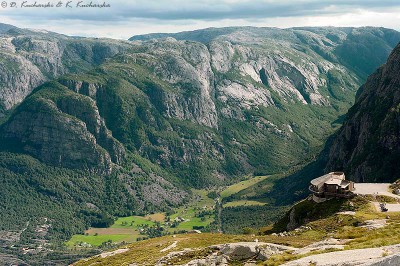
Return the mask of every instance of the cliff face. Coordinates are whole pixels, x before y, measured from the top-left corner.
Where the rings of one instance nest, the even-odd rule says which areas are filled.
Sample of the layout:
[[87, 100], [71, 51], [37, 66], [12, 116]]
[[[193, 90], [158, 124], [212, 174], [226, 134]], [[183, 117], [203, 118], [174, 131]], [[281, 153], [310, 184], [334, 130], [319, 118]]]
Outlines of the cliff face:
[[0, 54], [2, 59], [0, 61], [0, 115], [22, 101], [34, 88], [42, 84], [46, 81], [67, 73], [78, 73], [85, 72], [97, 65], [101, 63], [106, 59], [126, 49], [127, 45], [123, 42], [118, 42], [110, 40], [101, 40], [74, 38], [48, 32], [33, 31], [4, 26], [0, 32]]
[[373, 74], [368, 78], [366, 83], [361, 87], [356, 98], [355, 105], [350, 109], [345, 122], [336, 137], [330, 150], [329, 159], [327, 168], [331, 170], [345, 170], [349, 177], [355, 180], [364, 182], [375, 181], [393, 181], [397, 179], [400, 168], [398, 162], [400, 158], [400, 76], [400, 46], [397, 46], [391, 54], [386, 64], [381, 67]]
[[154, 93], [150, 92], [153, 98], [159, 103], [164, 115], [169, 118], [174, 118], [182, 120], [191, 120], [198, 124], [216, 128], [218, 123], [215, 103], [214, 74], [210, 65], [211, 58], [210, 54], [206, 46], [200, 43], [189, 42], [191, 43], [181, 42], [171, 38], [160, 41], [150, 42], [143, 45], [146, 53], [135, 53], [130, 55], [130, 59], [137, 64], [147, 68], [153, 74], [174, 88], [170, 91], [162, 90]]
[[20, 106], [13, 115], [13, 119], [3, 125], [2, 130], [2, 143], [10, 148], [20, 150], [34, 156], [51, 165], [89, 170], [93, 172], [110, 174], [112, 167], [112, 163], [122, 163], [125, 155], [125, 149], [118, 141], [113, 138], [104, 121], [100, 116], [94, 101], [87, 97], [71, 93], [67, 88], [54, 83], [48, 83], [40, 91], [29, 98]]
[[[387, 49], [400, 34], [394, 31], [376, 28], [304, 28], [292, 29], [252, 28], [232, 28], [210, 33], [205, 30], [200, 43], [195, 40], [199, 35], [186, 32], [185, 40], [178, 35], [161, 39], [128, 42], [76, 39], [50, 33], [41, 33], [12, 29], [2, 35], [4, 59], [10, 58], [21, 65], [4, 61], [4, 71], [0, 77], [4, 79], [4, 110], [23, 100], [33, 87], [49, 79], [66, 73], [87, 72], [79, 75], [63, 75], [58, 80], [38, 89], [13, 113], [0, 134], [22, 150], [45, 162], [66, 167], [96, 169], [100, 172], [109, 172], [113, 163], [121, 164], [126, 150], [151, 162], [192, 185], [199, 186], [220, 182], [229, 176], [253, 172], [268, 173], [283, 171], [313, 155], [334, 129], [336, 120], [351, 106], [355, 92], [362, 81], [362, 71], [369, 71], [342, 54], [360, 46], [369, 53], [381, 47], [383, 51], [372, 64], [385, 60]], [[373, 47], [363, 44], [364, 39], [373, 40], [377, 45]], [[56, 151], [56, 156], [49, 156], [51, 150]], [[361, 36], [358, 43], [355, 35]], [[11, 89], [9, 84], [18, 84]], [[80, 140], [75, 142], [71, 136]]]

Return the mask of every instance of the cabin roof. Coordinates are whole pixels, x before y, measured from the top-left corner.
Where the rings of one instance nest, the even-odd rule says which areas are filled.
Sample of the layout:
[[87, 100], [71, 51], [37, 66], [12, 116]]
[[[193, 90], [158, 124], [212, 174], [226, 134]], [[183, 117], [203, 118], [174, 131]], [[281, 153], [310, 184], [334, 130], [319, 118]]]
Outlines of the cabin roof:
[[325, 180], [325, 184], [330, 185], [340, 185], [342, 183], [342, 179], [336, 178], [338, 177], [332, 177], [334, 178], [329, 178], [326, 182]]
[[351, 182], [347, 180], [342, 180], [341, 185], [340, 183], [341, 188], [345, 188], [349, 186]]
[[342, 181], [343, 181], [345, 177], [343, 172], [332, 172], [312, 180], [311, 183], [311, 184], [315, 186], [319, 186], [325, 184], [340, 185]]

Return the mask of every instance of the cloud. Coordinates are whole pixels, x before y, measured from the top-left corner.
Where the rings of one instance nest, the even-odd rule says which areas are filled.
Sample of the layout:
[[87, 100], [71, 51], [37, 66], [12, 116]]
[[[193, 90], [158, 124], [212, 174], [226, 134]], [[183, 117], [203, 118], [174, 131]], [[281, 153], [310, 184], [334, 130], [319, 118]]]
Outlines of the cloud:
[[[75, 8], [19, 8], [24, 1], [20, 0], [15, 2], [17, 3], [17, 8], [9, 8], [3, 9], [5, 16], [12, 17], [24, 18], [28, 17], [32, 20], [62, 20], [66, 19], [92, 21], [114, 21], [134, 19], [146, 19], [168, 21], [191, 20], [211, 20], [234, 19], [257, 19], [266, 18], [303, 16], [321, 14], [336, 14], [345, 13], [357, 9], [376, 11], [380, 9], [388, 9], [400, 6], [399, 1], [387, 0], [374, 1], [370, 0], [359, 1], [357, 0], [347, 1], [339, 0], [335, 1], [331, 0], [300, 0], [296, 1], [288, 0], [236, 0], [223, 0], [217, 1], [205, 0], [201, 1], [165, 0], [152, 1], [138, 0], [129, 1], [113, 0], [105, 0], [105, 3], [110, 4], [111, 8], [76, 8], [76, 3], [86, 4], [91, 2], [101, 4], [103, 0], [87, 0], [83, 1], [77, 0], [72, 1], [70, 5]], [[31, 4], [35, 2], [39, 4], [53, 3], [55, 6], [60, 0], [41, 1], [28, 0], [26, 4]], [[64, 6], [67, 1], [61, 1]]]
[[[184, 1], [180, 0], [160, 0], [156, 1], [144, 0], [133, 0], [129, 1], [115, 0], [92, 0], [93, 3], [109, 3], [111, 8], [0, 8], [0, 14], [1, 22], [7, 22], [22, 27], [45, 28], [69, 34], [89, 36], [107, 36], [119, 38], [127, 38], [134, 34], [159, 31], [168, 32], [196, 29], [211, 26], [217, 27], [226, 26], [239, 26], [243, 25], [288, 27], [293, 26], [310, 26], [319, 25], [324, 22], [330, 25], [351, 26], [356, 24], [382, 26], [400, 28], [400, 21], [397, 14], [400, 9], [400, 2], [396, 0], [352, 0], [348, 1], [340, 0], [221, 0]], [[59, 0], [36, 0], [37, 3], [44, 4], [48, 2], [56, 4]], [[91, 0], [83, 0], [82, 4], [90, 4]], [[23, 0], [15, 0], [18, 7]], [[70, 3], [74, 6], [79, 0], [74, 0]], [[25, 0], [29, 3], [35, 2], [35, 0]]]

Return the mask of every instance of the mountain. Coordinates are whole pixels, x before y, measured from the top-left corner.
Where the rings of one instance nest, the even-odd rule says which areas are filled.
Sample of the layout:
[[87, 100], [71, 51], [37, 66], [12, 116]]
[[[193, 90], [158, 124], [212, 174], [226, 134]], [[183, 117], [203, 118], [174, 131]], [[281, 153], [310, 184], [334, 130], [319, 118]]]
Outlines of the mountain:
[[0, 29], [0, 74], [0, 116], [4, 115], [4, 112], [10, 109], [21, 102], [34, 88], [42, 84], [46, 81], [67, 73], [82, 73], [105, 61], [105, 59], [123, 51], [128, 46], [125, 42], [102, 39], [88, 39], [68, 37], [60, 34], [45, 31], [21, 29], [5, 24], [1, 24]]
[[256, 194], [274, 198], [284, 205], [291, 203], [290, 195], [296, 195], [295, 199], [299, 200], [307, 194], [309, 181], [328, 172], [335, 171], [342, 171], [346, 172], [346, 178], [360, 182], [392, 182], [398, 178], [398, 172], [397, 161], [399, 157], [398, 142], [398, 111], [399, 99], [398, 90], [399, 46], [397, 46], [390, 55], [386, 63], [377, 69], [358, 90], [355, 103], [345, 116], [342, 127], [328, 139], [322, 152], [317, 156], [315, 160], [298, 171], [276, 182], [274, 187], [269, 193], [255, 188]]
[[[385, 61], [390, 51], [400, 39], [400, 32], [381, 28], [301, 28], [287, 29], [247, 28], [216, 29], [184, 33], [188, 40], [169, 37], [159, 39], [124, 41], [70, 37], [49, 32], [12, 28], [1, 34], [0, 86], [3, 117], [0, 123], [0, 194], [4, 197], [1, 206], [0, 253], [16, 254], [25, 260], [39, 259], [38, 265], [51, 260], [51, 252], [46, 248], [35, 258], [20, 254], [19, 246], [36, 250], [43, 244], [58, 243], [90, 226], [108, 226], [116, 216], [150, 213], [159, 210], [167, 211], [190, 200], [191, 188], [215, 187], [232, 183], [244, 175], [284, 173], [313, 159], [322, 148], [327, 138], [340, 126], [343, 116], [353, 103], [355, 93], [367, 74]], [[272, 209], [281, 207], [276, 196], [271, 203]], [[372, 58], [366, 65], [365, 58], [357, 56], [358, 52]], [[272, 216], [267, 207], [258, 208]], [[233, 218], [221, 212], [225, 220]], [[68, 256], [63, 262], [72, 261]]]
[[[383, 64], [384, 60], [393, 48], [398, 42], [398, 32], [384, 28], [364, 27], [360, 28], [344, 27], [340, 28], [330, 27], [301, 27], [284, 29], [270, 28], [240, 27], [228, 27], [226, 28], [212, 28], [176, 33], [158, 33], [132, 36], [129, 40], [133, 41], [138, 39], [142, 41], [170, 37], [180, 40], [188, 40], [200, 42], [207, 44], [214, 40], [226, 39], [227, 36], [234, 36], [247, 35], [256, 36], [260, 38], [282, 39], [285, 35], [292, 34], [301, 42], [307, 43], [311, 49], [325, 57], [331, 58], [335, 58], [342, 64], [349, 68], [363, 78], [365, 78], [375, 70], [376, 66]], [[325, 39], [319, 39], [321, 35]]]
[[400, 118], [399, 114], [400, 100], [400, 82], [399, 78], [400, 64], [400, 46], [397, 46], [390, 55], [386, 64], [381, 67], [368, 78], [366, 82], [360, 89], [357, 95], [355, 104], [349, 111], [343, 125], [337, 134], [330, 149], [328, 164], [326, 169], [331, 169], [344, 170], [348, 176], [355, 180], [365, 182], [392, 182], [398, 178], [400, 153], [399, 145], [400, 139]]
[[[200, 187], [228, 180], [232, 176], [253, 172], [270, 173], [283, 171], [314, 155], [338, 124], [336, 120], [351, 106], [355, 92], [363, 80], [363, 72], [356, 70], [359, 62], [352, 62], [351, 68], [344, 65], [343, 52], [361, 46], [384, 61], [387, 49], [400, 34], [394, 31], [380, 28], [303, 28], [282, 30], [274, 28], [230, 28], [232, 29], [204, 30], [203, 35], [212, 35], [208, 44], [170, 38], [142, 42], [122, 43], [107, 41], [104, 49], [94, 49], [91, 45], [98, 45], [94, 40], [72, 39], [50, 33], [40, 33], [37, 42], [42, 44], [46, 38], [75, 47], [82, 45], [83, 49], [74, 49], [77, 55], [86, 54], [87, 46], [93, 50], [112, 51], [98, 60], [95, 54], [86, 60], [94, 64], [104, 62], [91, 72], [82, 75], [64, 76], [55, 83], [49, 83], [39, 88], [27, 99], [28, 103], [20, 105], [2, 127], [1, 134], [4, 141], [46, 163], [57, 166], [109, 173], [113, 164], [120, 164], [128, 150], [159, 165], [191, 186]], [[27, 39], [23, 37], [6, 37], [23, 47], [37, 46], [20, 44], [19, 39]], [[78, 60], [67, 65], [74, 66], [82, 64], [82, 57], [67, 56]], [[123, 52], [103, 62], [105, 58], [119, 51]], [[372, 39], [377, 45], [373, 46], [363, 43]], [[353, 40], [356, 34], [361, 35], [360, 42]], [[382, 45], [382, 54], [373, 52]], [[68, 70], [53, 72], [52, 77]], [[37, 52], [33, 50], [30, 57], [36, 56]], [[38, 125], [46, 120], [44, 128]], [[48, 131], [55, 127], [59, 132]], [[74, 141], [80, 136], [81, 142]], [[56, 138], [48, 138], [52, 133]], [[198, 31], [191, 34], [198, 36]], [[64, 54], [70, 50], [64, 49]]]
[[11, 29], [15, 29], [16, 27], [12, 25], [1, 23], [0, 24], [0, 33], [4, 33], [10, 30]]
[[187, 31], [175, 33], [155, 33], [140, 35], [135, 35], [128, 39], [131, 41], [148, 41], [152, 39], [159, 39], [164, 38], [171, 37], [177, 40], [187, 40], [199, 42], [204, 43], [208, 43], [217, 37], [233, 33], [237, 31], [242, 31], [246, 29], [256, 30], [259, 28], [249, 27], [226, 27], [222, 28], [210, 28], [191, 31]]

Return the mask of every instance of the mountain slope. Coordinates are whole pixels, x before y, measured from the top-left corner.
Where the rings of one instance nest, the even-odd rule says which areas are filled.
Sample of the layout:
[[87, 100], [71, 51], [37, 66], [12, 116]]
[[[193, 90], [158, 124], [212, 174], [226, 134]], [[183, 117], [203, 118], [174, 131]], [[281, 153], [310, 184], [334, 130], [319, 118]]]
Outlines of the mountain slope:
[[[167, 39], [130, 47], [131, 51], [110, 60], [91, 74], [61, 78], [59, 84], [50, 83], [36, 90], [24, 103], [19, 106], [2, 128], [1, 135], [4, 143], [8, 143], [52, 165], [92, 170], [102, 172], [111, 172], [111, 158], [117, 164], [122, 160], [123, 148], [118, 146], [120, 141], [129, 150], [160, 165], [187, 182], [198, 187], [214, 183], [227, 176], [255, 171], [279, 171], [287, 166], [299, 163], [323, 142], [323, 138], [334, 130], [330, 124], [350, 105], [351, 99], [346, 103], [333, 98], [328, 100], [330, 89], [344, 90], [340, 97], [351, 97], [357, 86], [356, 79], [349, 76], [341, 68], [323, 60], [316, 54], [307, 55], [305, 62], [292, 63], [289, 57], [282, 57], [281, 53], [269, 55], [256, 47], [236, 46], [237, 59], [218, 57], [225, 52], [220, 43], [215, 43], [210, 52], [204, 44]], [[99, 135], [106, 134], [108, 128], [119, 142], [114, 141], [112, 136], [108, 139]], [[59, 132], [52, 130], [61, 128], [60, 123], [67, 126]], [[79, 119], [73, 127], [71, 116]], [[229, 63], [233, 65], [226, 70], [221, 67]], [[255, 72], [256, 64], [262, 68], [259, 73]], [[75, 137], [88, 144], [76, 142]], [[328, 82], [337, 85], [325, 87]], [[346, 83], [353, 87], [344, 89]], [[42, 121], [49, 121], [41, 128]], [[286, 147], [287, 151], [282, 153], [282, 147]], [[248, 53], [253, 53], [250, 61]], [[57, 138], [44, 138], [53, 135]], [[314, 128], [310, 133], [308, 127]], [[302, 95], [298, 89], [302, 87]]]
[[67, 73], [78, 73], [85, 72], [97, 65], [103, 62], [107, 58], [112, 56], [126, 49], [128, 45], [122, 41], [76, 38], [50, 32], [21, 29], [13, 26], [2, 24], [3, 25], [0, 29], [0, 74], [0, 115], [22, 101], [34, 88], [42, 84], [46, 81]]
[[388, 181], [392, 181], [396, 180], [400, 169], [398, 163], [400, 156], [399, 141], [400, 143], [400, 118], [399, 114], [400, 98], [400, 81], [399, 77], [400, 63], [400, 48], [398, 45], [391, 54], [386, 64], [378, 69], [375, 73], [370, 76], [367, 81], [360, 89], [357, 96], [355, 104], [349, 111], [345, 123], [338, 133], [334, 141], [330, 150], [329, 159], [327, 167], [329, 169], [344, 170], [348, 176], [355, 180], [365, 182]]
[[[376, 39], [381, 35], [379, 43], [391, 46], [390, 40], [400, 37], [397, 32], [384, 29], [368, 28], [353, 29], [311, 28], [285, 30], [268, 28], [233, 28], [217, 30], [207, 45], [198, 42], [180, 41], [171, 38], [120, 44], [125, 50], [88, 74], [62, 77], [58, 83], [45, 85], [57, 95], [60, 85], [74, 92], [64, 95], [51, 96], [41, 87], [29, 98], [41, 106], [35, 111], [27, 104], [22, 104], [3, 127], [1, 136], [22, 150], [52, 165], [108, 172], [113, 163], [119, 164], [124, 158], [122, 145], [128, 150], [159, 165], [191, 186], [201, 187], [229, 180], [232, 176], [254, 172], [263, 173], [279, 172], [301, 163], [316, 153], [337, 125], [338, 119], [351, 106], [353, 96], [362, 80], [359, 74], [340, 64], [341, 57], [336, 56], [337, 49], [343, 45], [351, 34], [371, 35]], [[51, 102], [57, 115], [69, 120], [71, 115], [79, 120], [83, 129], [65, 129], [86, 139], [89, 146], [70, 141], [68, 145], [71, 149], [52, 147], [46, 139], [37, 138], [28, 128], [37, 128], [40, 120], [28, 119], [20, 113], [28, 112], [33, 116]], [[82, 110], [93, 115], [76, 112], [71, 107], [77, 103], [85, 105]], [[82, 145], [95, 153], [74, 151]], [[56, 156], [47, 157], [49, 148], [58, 152]], [[100, 134], [110, 134], [108, 140]], [[367, 47], [368, 53], [372, 49], [377, 47]], [[384, 57], [386, 49], [378, 57]], [[66, 142], [62, 137], [58, 143]], [[84, 40], [83, 45], [90, 40]]]
[[[139, 40], [143, 41], [168, 37], [172, 37], [178, 40], [188, 40], [201, 42], [207, 44], [215, 40], [222, 40], [234, 36], [249, 35], [260, 38], [270, 38], [276, 40], [282, 40], [291, 34], [295, 35], [298, 40], [310, 46], [316, 52], [325, 58], [338, 61], [353, 71], [360, 77], [364, 79], [380, 65], [384, 63], [389, 53], [398, 42], [399, 33], [391, 29], [368, 27], [357, 28], [347, 27], [338, 28], [332, 27], [301, 27], [284, 29], [270, 28], [240, 27], [228, 27], [226, 28], [211, 28], [185, 32], [164, 34], [162, 33], [139, 35], [131, 37], [130, 40]], [[321, 36], [326, 37], [321, 40]]]

